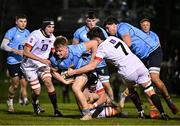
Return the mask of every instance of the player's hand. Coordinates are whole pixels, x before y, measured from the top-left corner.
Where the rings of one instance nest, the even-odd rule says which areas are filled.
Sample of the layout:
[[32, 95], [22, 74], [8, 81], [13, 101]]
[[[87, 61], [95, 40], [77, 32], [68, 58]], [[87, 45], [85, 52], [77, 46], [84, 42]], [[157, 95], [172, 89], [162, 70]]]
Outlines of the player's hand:
[[49, 65], [51, 64], [50, 60], [45, 59], [41, 59], [40, 62], [44, 64]]
[[19, 55], [23, 56], [23, 50], [12, 49], [12, 52]]
[[75, 75], [75, 70], [73, 69], [68, 69], [66, 76], [70, 77], [71, 76]]
[[88, 104], [89, 108], [90, 109], [94, 109], [96, 107], [92, 104]]
[[65, 80], [64, 83], [64, 84], [68, 85], [73, 83], [74, 81], [74, 79], [67, 79], [69, 80]]

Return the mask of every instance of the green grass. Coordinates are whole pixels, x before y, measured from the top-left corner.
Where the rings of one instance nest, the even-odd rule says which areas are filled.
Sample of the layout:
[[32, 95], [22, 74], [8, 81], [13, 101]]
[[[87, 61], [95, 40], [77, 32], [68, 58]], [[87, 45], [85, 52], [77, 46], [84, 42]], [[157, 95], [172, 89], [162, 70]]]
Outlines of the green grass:
[[[6, 101], [8, 86], [8, 84], [3, 83], [5, 84], [0, 84], [0, 125], [107, 125], [159, 125], [180, 125], [180, 113], [176, 114], [178, 115], [173, 115], [168, 108], [163, 99], [162, 101], [163, 105], [166, 112], [171, 118], [170, 120], [166, 121], [159, 119], [138, 119], [137, 116], [137, 111], [132, 103], [128, 100], [126, 104], [125, 105], [125, 109], [123, 110], [128, 112], [128, 117], [126, 118], [115, 117], [109, 118], [105, 118], [95, 119], [87, 121], [82, 121], [78, 118], [80, 118], [80, 114], [78, 110], [77, 106], [74, 101], [74, 98], [71, 91], [71, 103], [62, 103], [62, 99], [60, 86], [56, 84], [56, 89], [59, 103], [58, 104], [60, 109], [64, 116], [65, 117], [53, 117], [53, 111], [52, 106], [50, 103], [50, 101], [43, 85], [42, 92], [40, 99], [41, 105], [45, 109], [45, 113], [41, 114], [42, 115], [36, 116], [33, 112], [32, 105], [30, 104], [27, 106], [22, 106], [17, 103], [17, 95], [16, 97], [14, 106], [15, 110], [14, 114], [9, 114], [7, 111]], [[180, 110], [180, 98], [178, 97], [173, 97], [173, 100], [179, 108]], [[144, 105], [148, 106], [145, 99], [143, 98]], [[145, 106], [145, 111], [148, 112], [148, 108], [146, 107]], [[29, 93], [29, 88], [28, 91]]]

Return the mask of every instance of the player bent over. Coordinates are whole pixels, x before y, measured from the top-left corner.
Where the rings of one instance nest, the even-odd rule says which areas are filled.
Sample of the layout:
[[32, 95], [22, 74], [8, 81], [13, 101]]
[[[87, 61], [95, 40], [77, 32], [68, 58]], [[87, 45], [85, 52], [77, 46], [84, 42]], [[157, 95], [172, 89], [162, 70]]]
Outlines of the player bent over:
[[144, 88], [144, 91], [147, 95], [151, 99], [153, 103], [159, 111], [163, 120], [168, 120], [169, 118], [167, 114], [165, 113], [159, 97], [155, 92], [152, 85], [151, 86], [151, 81], [150, 76], [148, 70], [136, 55], [133, 54], [125, 43], [119, 39], [113, 36], [109, 36], [106, 40], [103, 34], [101, 29], [97, 28], [93, 28], [87, 35], [92, 40], [96, 40], [98, 43], [98, 48], [94, 60], [92, 61], [87, 65], [78, 69], [70, 70], [68, 71], [68, 75], [71, 76], [73, 75], [85, 73], [94, 70], [99, 62], [101, 62], [103, 58], [105, 58], [111, 60], [114, 65], [118, 67], [118, 73], [123, 76], [124, 79], [130, 83], [134, 84], [136, 83], [140, 85]]

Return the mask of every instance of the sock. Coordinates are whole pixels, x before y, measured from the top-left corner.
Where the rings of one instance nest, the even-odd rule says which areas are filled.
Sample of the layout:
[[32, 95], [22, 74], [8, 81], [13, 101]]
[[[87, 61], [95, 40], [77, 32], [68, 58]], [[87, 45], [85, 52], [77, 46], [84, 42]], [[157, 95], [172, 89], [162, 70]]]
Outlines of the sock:
[[48, 94], [54, 109], [54, 110], [58, 110], [57, 99], [56, 92], [54, 91], [50, 93], [50, 91]]
[[157, 94], [154, 94], [150, 97], [153, 103], [159, 111], [160, 113], [164, 113], [164, 110], [159, 97]]
[[9, 99], [13, 99], [17, 90], [17, 88], [15, 88], [12, 86], [10, 86], [8, 92], [8, 97]]
[[135, 105], [138, 111], [139, 112], [143, 110], [141, 101], [139, 96], [137, 92], [135, 91], [132, 93], [130, 93], [130, 97], [133, 102]]
[[32, 96], [32, 103], [34, 104], [38, 104], [39, 102], [38, 97], [39, 99], [39, 95], [37, 95], [33, 93], [32, 92], [31, 98]]
[[82, 109], [82, 114], [85, 115], [89, 113], [90, 113], [90, 109], [84, 109], [83, 111]]

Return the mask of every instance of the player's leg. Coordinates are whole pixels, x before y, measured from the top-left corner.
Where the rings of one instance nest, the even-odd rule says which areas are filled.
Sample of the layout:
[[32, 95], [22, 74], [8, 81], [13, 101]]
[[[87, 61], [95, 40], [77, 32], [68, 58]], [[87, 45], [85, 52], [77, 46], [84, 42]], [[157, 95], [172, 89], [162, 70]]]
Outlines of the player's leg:
[[172, 99], [171, 99], [167, 89], [165, 85], [161, 79], [160, 78], [160, 70], [162, 58], [162, 52], [161, 48], [158, 48], [158, 49], [154, 51], [154, 52], [150, 54], [148, 61], [148, 66], [152, 82], [152, 83], [156, 85], [160, 91], [167, 104], [171, 110], [173, 114], [175, 114], [179, 112], [178, 108], [175, 105], [172, 101]]
[[102, 83], [106, 92], [112, 101], [113, 99], [114, 101], [114, 96], [111, 84], [110, 84], [109, 80], [110, 76], [109, 78], [109, 73], [107, 67], [99, 67], [101, 68], [96, 68], [96, 71], [98, 75], [98, 77]]
[[50, 72], [50, 68], [47, 66], [42, 66], [44, 67], [40, 68], [42, 70], [39, 70], [40, 77], [44, 83], [47, 89], [48, 94], [54, 109], [54, 116], [62, 116], [62, 115], [58, 108], [57, 99], [56, 92], [53, 84], [52, 81], [51, 77], [52, 77]]
[[144, 89], [144, 91], [151, 100], [155, 107], [157, 108], [161, 115], [162, 119], [167, 120], [169, 119], [168, 115], [165, 114], [163, 107], [161, 103], [161, 101], [158, 95], [156, 94], [151, 82], [148, 71], [147, 70], [145, 67], [143, 67], [139, 68], [136, 72], [137, 72], [139, 76], [138, 77], [137, 83], [141, 85]]
[[161, 115], [161, 118], [165, 120], [168, 120], [169, 119], [168, 115], [165, 114], [163, 107], [161, 103], [161, 101], [159, 97], [155, 92], [151, 83], [151, 81], [147, 81], [149, 82], [146, 82], [142, 84], [141, 84], [144, 88], [145, 90], [144, 91], [150, 98], [155, 106], [159, 111]]
[[132, 86], [132, 83], [131, 86], [128, 86], [129, 93], [129, 97], [130, 97], [135, 106], [138, 111], [138, 117], [141, 118], [146, 118], [147, 117], [145, 113], [144, 112], [142, 105], [141, 99], [140, 99], [139, 95], [135, 89], [135, 86]]
[[8, 108], [8, 112], [14, 112], [13, 101], [13, 99], [18, 88], [19, 84], [19, 69], [17, 64], [13, 65], [8, 64], [8, 69], [11, 81], [11, 82], [10, 86], [8, 90], [8, 97], [7, 102]]
[[72, 85], [72, 90], [77, 100], [77, 101], [81, 107], [82, 112], [83, 116], [81, 119], [82, 120], [90, 120], [92, 118], [91, 115], [88, 103], [85, 96], [82, 91], [85, 86], [85, 85], [87, 82], [87, 75], [83, 74], [84, 75], [77, 76], [75, 79], [74, 83]]
[[20, 99], [18, 100], [21, 100], [21, 104], [24, 105], [28, 105], [29, 103], [27, 96], [27, 82], [24, 76], [22, 75], [20, 78], [20, 83], [21, 87], [20, 92]]

